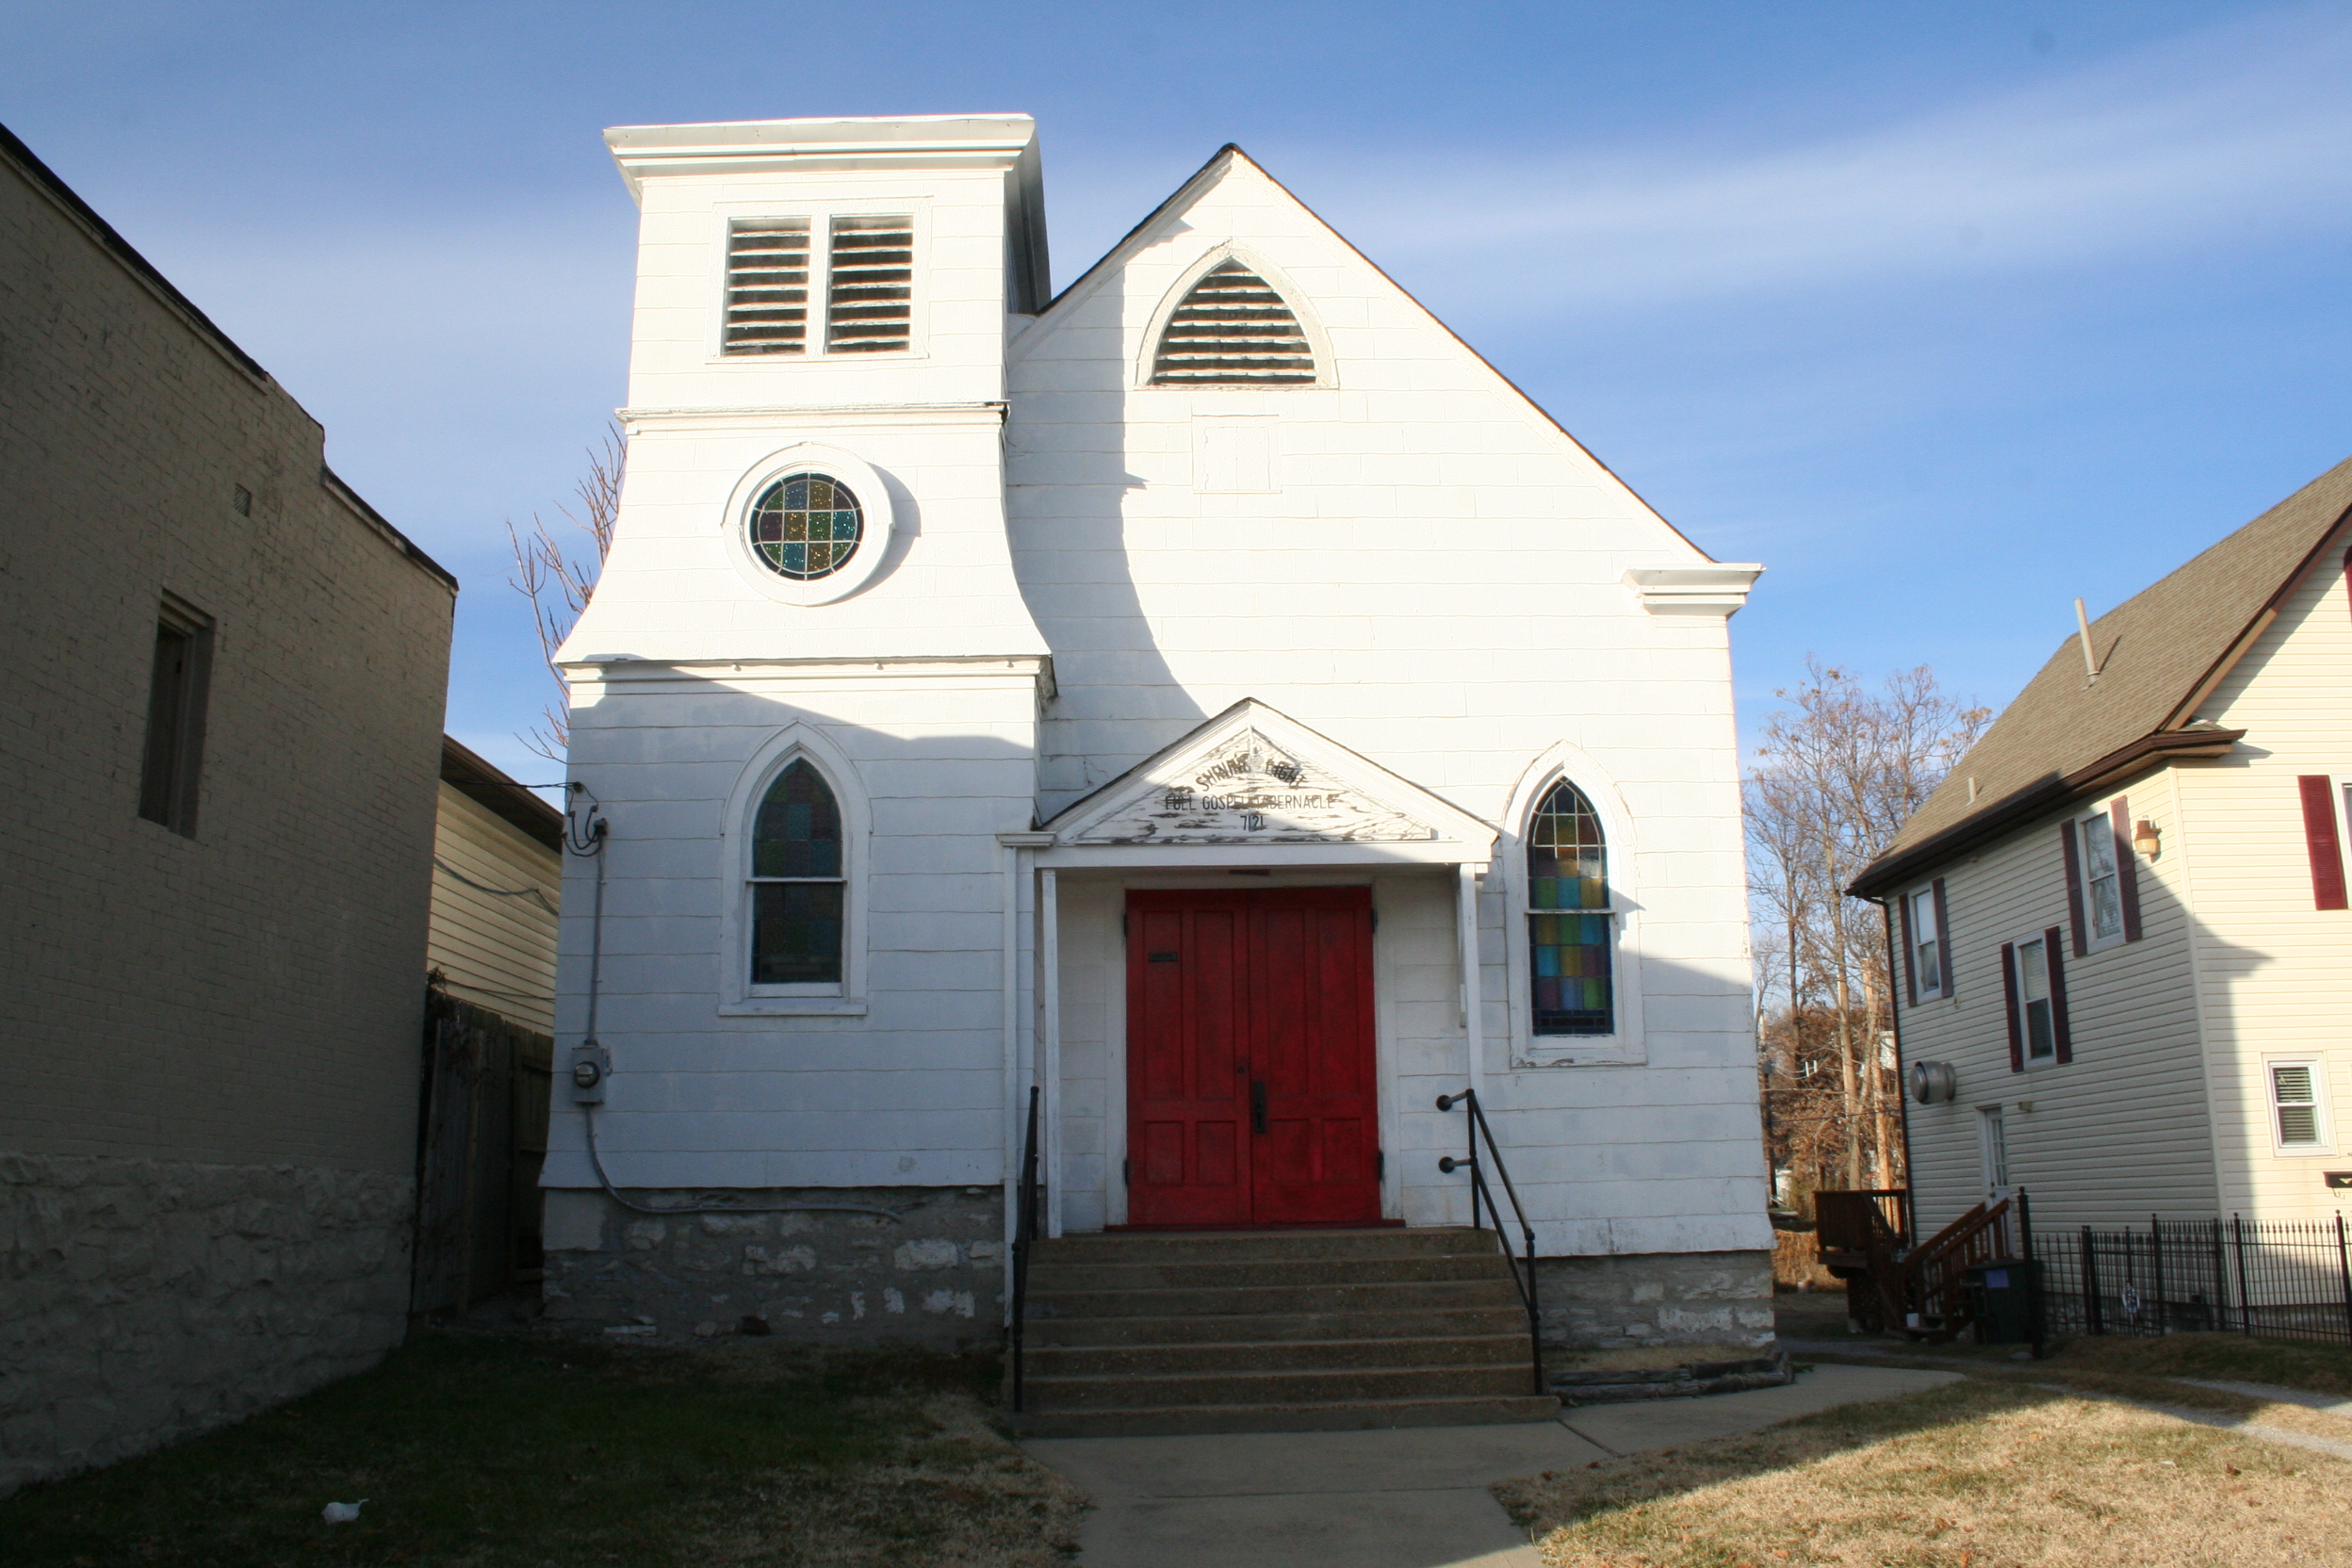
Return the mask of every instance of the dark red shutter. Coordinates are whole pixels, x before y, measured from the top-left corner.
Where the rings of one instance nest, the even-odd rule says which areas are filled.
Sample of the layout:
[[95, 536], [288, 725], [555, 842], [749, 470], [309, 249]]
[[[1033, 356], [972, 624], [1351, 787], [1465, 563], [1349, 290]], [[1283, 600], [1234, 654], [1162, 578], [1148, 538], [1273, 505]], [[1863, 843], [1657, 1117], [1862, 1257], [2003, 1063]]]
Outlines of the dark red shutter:
[[2127, 798], [2119, 796], [2111, 805], [2110, 813], [2118, 875], [2117, 890], [2122, 912], [2124, 940], [2129, 943], [2141, 939], [2142, 928], [2137, 883], [2136, 854], [2132, 841], [2132, 825]]
[[1898, 897], [1904, 983], [1908, 1005], [1918, 1006], [1919, 997], [1915, 971], [1915, 939], [1913, 927], [1912, 896], [1908, 891]]
[[2051, 926], [2044, 932], [2055, 1060], [2059, 1063], [2070, 1062], [2072, 1058], [2070, 1032], [2063, 963], [2060, 956], [2059, 928]]
[[2061, 824], [2065, 875], [2073, 951], [2077, 956], [2084, 956], [2087, 950], [2082, 868], [2076, 835], [2076, 822], [2070, 818]]
[[1940, 981], [1939, 995], [1948, 999], [1954, 994], [1954, 952], [1949, 918], [1944, 878], [1937, 878], [1933, 883], [1933, 903], [1938, 933]]
[[2315, 910], [2339, 910], [2347, 908], [2345, 873], [2338, 837], [2332, 799], [2332, 783], [2328, 776], [2300, 776], [2298, 780]]
[[2005, 942], [2000, 950], [2004, 990], [2011, 1071], [2021, 1072], [2024, 1069], [2024, 1048], [2017, 968], [2015, 944]]

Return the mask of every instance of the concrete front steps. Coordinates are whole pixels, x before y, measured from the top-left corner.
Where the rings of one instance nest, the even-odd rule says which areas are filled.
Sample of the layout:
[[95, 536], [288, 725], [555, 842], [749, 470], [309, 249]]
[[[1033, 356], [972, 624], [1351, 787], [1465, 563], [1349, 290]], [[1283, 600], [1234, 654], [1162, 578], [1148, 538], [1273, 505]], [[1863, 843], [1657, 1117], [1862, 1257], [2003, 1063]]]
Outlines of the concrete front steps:
[[1037, 1243], [1027, 1286], [1025, 1409], [1015, 1420], [1025, 1435], [1063, 1437], [1348, 1429], [1543, 1420], [1559, 1415], [1559, 1397], [1535, 1394], [1526, 1314], [1493, 1233], [1467, 1228], [1228, 1233], [1120, 1233], [1069, 1236]]

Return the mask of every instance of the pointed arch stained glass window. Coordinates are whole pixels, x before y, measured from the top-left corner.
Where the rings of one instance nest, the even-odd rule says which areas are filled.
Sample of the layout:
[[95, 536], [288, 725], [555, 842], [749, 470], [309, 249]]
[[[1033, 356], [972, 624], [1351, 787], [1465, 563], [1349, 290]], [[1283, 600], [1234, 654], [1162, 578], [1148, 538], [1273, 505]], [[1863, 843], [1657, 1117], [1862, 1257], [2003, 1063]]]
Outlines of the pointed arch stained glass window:
[[811, 762], [798, 758], [780, 773], [758, 807], [752, 838], [752, 931], [751, 981], [753, 985], [838, 985], [841, 982], [845, 890], [841, 813], [833, 791]]
[[1574, 785], [1562, 779], [1548, 790], [1532, 814], [1527, 837], [1528, 912], [1534, 1035], [1607, 1035], [1613, 1032], [1613, 936], [1604, 836], [1599, 819], [1589, 799]]

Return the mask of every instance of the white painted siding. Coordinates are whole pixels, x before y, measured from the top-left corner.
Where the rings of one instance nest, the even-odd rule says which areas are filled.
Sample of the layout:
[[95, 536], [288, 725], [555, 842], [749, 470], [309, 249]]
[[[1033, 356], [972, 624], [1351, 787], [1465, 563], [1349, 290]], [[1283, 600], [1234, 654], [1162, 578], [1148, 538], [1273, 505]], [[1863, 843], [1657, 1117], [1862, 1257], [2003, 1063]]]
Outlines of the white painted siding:
[[[907, 665], [858, 676], [771, 668], [701, 677], [624, 666], [606, 681], [576, 683], [570, 763], [610, 819], [598, 1034], [614, 1054], [609, 1102], [598, 1114], [598, 1143], [614, 1182], [633, 1187], [994, 1184], [1003, 1153], [1002, 862], [994, 833], [1027, 828], [1034, 797], [1034, 691], [1027, 674], [974, 677]], [[865, 816], [866, 916], [849, 933], [864, 962], [863, 1011], [841, 1016], [727, 1014], [744, 953], [727, 928], [743, 886], [730, 858], [744, 827], [727, 809], [766, 747], [793, 724], [811, 727], [843, 760], [844, 819]], [[568, 856], [559, 1043], [576, 1041], [584, 1028], [595, 860]], [[579, 1113], [558, 1104], [547, 1184], [593, 1185]]]
[[446, 781], [439, 785], [434, 850], [435, 865], [428, 944], [428, 966], [442, 972], [453, 994], [532, 1029], [551, 1034], [554, 1027], [555, 956], [563, 871], [562, 857]]
[[[1003, 1175], [1004, 831], [1025, 829], [1244, 697], [1254, 697], [1504, 830], [1505, 858], [1478, 904], [1485, 1098], [1551, 1252], [1705, 1250], [1768, 1247], [1748, 999], [1743, 871], [1726, 627], [1719, 614], [1653, 614], [1623, 581], [1627, 569], [1704, 565], [1706, 558], [1266, 177], [1239, 161], [1004, 349], [1002, 175], [939, 168], [646, 177], [627, 496], [605, 580], [568, 646], [577, 695], [572, 766], [612, 819], [598, 1030], [615, 1063], [597, 1134], [615, 1179], [629, 1186], [982, 1184]], [[727, 803], [763, 751], [796, 722], [828, 737], [870, 808], [865, 1012], [784, 1017], [731, 1012]], [[727, 362], [714, 355], [725, 218], [840, 203], [906, 203], [921, 215], [918, 353], [887, 363]], [[1618, 1066], [1528, 1068], [1527, 1009], [1507, 957], [1526, 933], [1507, 903], [1528, 791], [1561, 766], [1608, 813], [1625, 932]], [[1430, 1103], [1468, 1080], [1450, 868], [1332, 875], [1374, 882], [1391, 1198], [1410, 1222], [1463, 1219], [1466, 1178], [1434, 1170], [1462, 1141], [1462, 1119]], [[1119, 914], [1130, 876], [1062, 871], [1058, 1205], [1069, 1228], [1113, 1222], [1123, 1122]], [[882, 571], [859, 593], [821, 607], [780, 603], [730, 555], [733, 496], [762, 461], [796, 441], [829, 444], [876, 469], [901, 518]], [[1135, 389], [1149, 321], [1186, 270], [1229, 238], [1246, 242], [1298, 298], [1332, 384], [1284, 392]], [[1222, 420], [1269, 432], [1270, 492], [1194, 472], [1205, 425]], [[584, 1026], [590, 864], [571, 862], [559, 1017], [567, 1044]], [[550, 1184], [591, 1183], [576, 1115], [558, 1115]]]
[[[1720, 617], [1650, 615], [1622, 581], [1628, 567], [1701, 564], [1706, 558], [1288, 195], [1248, 163], [1238, 163], [1016, 339], [1009, 376], [1008, 509], [1021, 592], [1054, 651], [1058, 694], [1044, 710], [1041, 812], [1050, 815], [1242, 698], [1254, 697], [1506, 830], [1505, 862], [1480, 905], [1487, 1101], [1524, 1196], [1535, 1192], [1547, 1251], [1633, 1251], [1766, 1246], [1745, 946], [1744, 889], [1726, 629]], [[1506, 911], [1503, 879], [1516, 877], [1513, 797], [1541, 758], [1567, 749], [1579, 786], [1623, 808], [1612, 871], [1641, 930], [1621, 1010], [1644, 1023], [1626, 1067], [1512, 1070], [1529, 1021], [1505, 957], [1524, 935]], [[1332, 351], [1324, 388], [1136, 389], [1150, 326], [1172, 289], [1229, 240], [1293, 286]], [[1429, 1103], [1466, 1081], [1449, 883], [1399, 877], [1378, 883], [1405, 923], [1425, 917], [1444, 954], [1390, 956], [1407, 926], [1382, 904], [1382, 1004], [1393, 1031], [1406, 1218], [1428, 1223], [1454, 1212], [1433, 1159], [1460, 1145], [1460, 1122]], [[1213, 493], [1196, 468], [1201, 425], [1234, 419], [1265, 420], [1273, 431], [1273, 492]]]
[[[2059, 815], [2052, 815], [1963, 861], [1945, 866], [1952, 995], [1900, 1008], [1903, 1059], [1950, 1061], [1959, 1081], [1953, 1102], [1907, 1106], [1917, 1221], [1924, 1233], [1938, 1228], [1982, 1199], [1984, 1185], [1978, 1130], [1983, 1107], [2002, 1106], [2011, 1183], [2030, 1192], [2036, 1226], [2145, 1224], [2151, 1213], [2192, 1218], [2213, 1214], [2215, 1187], [2189, 956], [2189, 923], [2169, 776], [2162, 770], [2131, 781], [2124, 792], [2133, 817], [2152, 820], [2164, 831], [2166, 854], [2137, 863], [2143, 939], [2076, 956], [2072, 951]], [[2058, 926], [2074, 1058], [2011, 1070], [2000, 947]], [[2111, 795], [2082, 803], [2071, 815], [2102, 808]]]
[[[2345, 699], [2345, 671], [2352, 668], [2352, 626], [2340, 536], [2280, 608], [2279, 617], [2206, 706], [2204, 717], [2248, 733], [2231, 759], [2180, 776], [2186, 831], [2180, 848], [2196, 891], [2209, 1084], [2222, 1169], [2221, 1211], [2266, 1219], [2328, 1218], [2344, 1210], [2352, 1193], [2325, 1188], [2323, 1170], [2352, 1168], [2346, 1115], [2352, 1114], [2352, 912], [2315, 910], [2296, 778], [2303, 774], [2352, 777], [2352, 706]], [[2325, 1063], [2331, 1141], [2315, 1153], [2283, 1154], [2272, 1137], [2265, 1064], [2278, 1055]]]

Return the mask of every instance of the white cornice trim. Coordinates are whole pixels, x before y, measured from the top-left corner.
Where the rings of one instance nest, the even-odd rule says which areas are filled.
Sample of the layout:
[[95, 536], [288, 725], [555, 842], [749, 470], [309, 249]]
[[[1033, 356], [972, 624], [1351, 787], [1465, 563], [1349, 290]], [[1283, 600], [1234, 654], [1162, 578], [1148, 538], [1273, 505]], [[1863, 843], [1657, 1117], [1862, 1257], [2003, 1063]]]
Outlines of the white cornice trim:
[[660, 426], [718, 426], [754, 422], [769, 426], [781, 419], [808, 429], [882, 424], [898, 426], [1002, 424], [1008, 405], [1002, 401], [967, 401], [963, 402], [805, 405], [746, 405], [706, 407], [623, 407], [614, 411], [627, 432]]
[[613, 127], [604, 137], [633, 195], [639, 195], [644, 177], [837, 170], [1007, 170], [1035, 153], [1036, 122], [1024, 114], [835, 120], [799, 120]]
[[560, 661], [560, 666], [573, 682], [614, 684], [626, 681], [775, 679], [922, 678], [943, 674], [1040, 679], [1052, 688], [1052, 657], [1030, 654], [993, 656], [948, 655], [850, 659], [836, 657], [746, 659], [660, 660], [632, 655], [591, 655]]
[[1742, 608], [1755, 580], [1766, 570], [1760, 564], [1727, 563], [1683, 566], [1635, 568], [1625, 573], [1623, 582], [1634, 591], [1643, 609], [1653, 615], [1708, 615], [1727, 617]]

